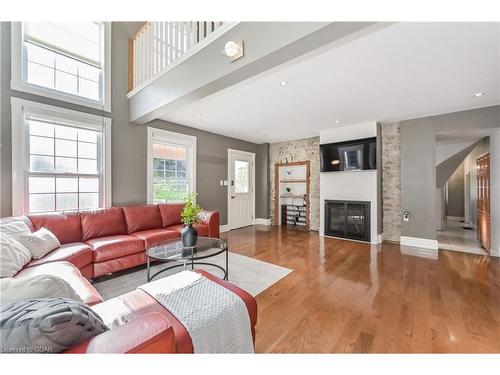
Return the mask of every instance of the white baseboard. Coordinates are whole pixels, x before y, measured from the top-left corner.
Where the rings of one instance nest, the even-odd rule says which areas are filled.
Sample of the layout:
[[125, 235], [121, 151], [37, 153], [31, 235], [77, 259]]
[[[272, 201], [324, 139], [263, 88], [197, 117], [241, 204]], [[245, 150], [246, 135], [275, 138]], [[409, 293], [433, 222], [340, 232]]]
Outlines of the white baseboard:
[[231, 230], [229, 225], [227, 224], [225, 225], [220, 225], [220, 233], [227, 232], [229, 232]]
[[430, 249], [420, 248], [408, 246], [405, 246], [400, 248], [401, 253], [405, 255], [415, 256], [420, 257], [436, 260], [438, 259], [438, 250], [436, 249]]
[[429, 239], [412, 237], [402, 236], [400, 238], [400, 245], [405, 246], [409, 246], [422, 248], [436, 250], [438, 249], [438, 241]]
[[271, 225], [271, 219], [257, 218], [255, 219], [254, 220], [254, 224], [257, 225], [267, 225], [267, 226]]
[[383, 242], [383, 233], [379, 234], [377, 236], [377, 244], [379, 244]]
[[464, 217], [452, 216], [446, 216], [446, 219], [452, 221], [464, 221]]

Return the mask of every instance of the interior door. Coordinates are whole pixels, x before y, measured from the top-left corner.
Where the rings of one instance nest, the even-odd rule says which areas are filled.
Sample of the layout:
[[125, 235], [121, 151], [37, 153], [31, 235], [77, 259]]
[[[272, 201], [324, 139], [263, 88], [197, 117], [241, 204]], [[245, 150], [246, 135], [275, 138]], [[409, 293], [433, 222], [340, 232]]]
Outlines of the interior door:
[[230, 229], [240, 228], [246, 226], [253, 225], [254, 221], [254, 209], [255, 205], [254, 184], [254, 166], [255, 154], [233, 150], [229, 150], [229, 156], [228, 160], [229, 166], [228, 207]]
[[482, 247], [489, 251], [491, 244], [491, 232], [490, 209], [490, 155], [487, 154], [476, 160], [477, 178], [477, 235]]

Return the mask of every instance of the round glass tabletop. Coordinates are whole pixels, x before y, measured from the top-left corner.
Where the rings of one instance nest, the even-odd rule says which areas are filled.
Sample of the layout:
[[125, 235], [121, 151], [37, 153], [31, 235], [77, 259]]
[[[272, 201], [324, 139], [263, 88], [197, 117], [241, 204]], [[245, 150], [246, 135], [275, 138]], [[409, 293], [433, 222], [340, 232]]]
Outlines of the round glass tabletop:
[[179, 238], [163, 242], [147, 249], [146, 253], [149, 258], [162, 261], [169, 261], [192, 260], [202, 259], [214, 256], [227, 250], [228, 246], [226, 241], [217, 238], [205, 237], [198, 237], [197, 245], [193, 247], [184, 248], [180, 239]]

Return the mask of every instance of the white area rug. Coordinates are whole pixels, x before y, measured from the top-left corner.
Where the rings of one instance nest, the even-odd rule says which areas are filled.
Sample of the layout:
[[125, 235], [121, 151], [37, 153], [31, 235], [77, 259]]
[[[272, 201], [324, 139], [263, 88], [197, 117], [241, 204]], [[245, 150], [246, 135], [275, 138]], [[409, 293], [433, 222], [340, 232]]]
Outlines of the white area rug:
[[[229, 281], [254, 296], [256, 296], [271, 286], [290, 273], [291, 269], [286, 268], [237, 254], [229, 252]], [[146, 282], [146, 266], [117, 273], [111, 276], [99, 278], [93, 285], [105, 300], [130, 292]], [[202, 260], [204, 261], [217, 264], [225, 268], [225, 257], [223, 253], [215, 257]], [[202, 265], [195, 267], [203, 269], [217, 276], [222, 277], [222, 271], [214, 267]], [[151, 267], [151, 274], [152, 274], [175, 263], [158, 263]], [[154, 280], [182, 271], [183, 267], [179, 267], [168, 271], [157, 276]]]

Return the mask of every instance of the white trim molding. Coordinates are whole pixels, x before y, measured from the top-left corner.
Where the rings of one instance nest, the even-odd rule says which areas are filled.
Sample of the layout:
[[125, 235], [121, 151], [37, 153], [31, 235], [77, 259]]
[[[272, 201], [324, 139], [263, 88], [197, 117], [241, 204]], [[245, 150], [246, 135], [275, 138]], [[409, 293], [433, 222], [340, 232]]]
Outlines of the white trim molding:
[[412, 237], [405, 236], [401, 236], [400, 239], [400, 245], [404, 246], [408, 246], [428, 249], [437, 250], [438, 248], [438, 241], [429, 239]]
[[452, 221], [464, 221], [464, 217], [454, 216], [446, 216], [446, 219]]
[[257, 225], [263, 225], [270, 226], [271, 224], [271, 219], [257, 218], [254, 220], [254, 224]]
[[197, 137], [152, 127], [148, 127], [147, 130], [147, 203], [153, 203], [153, 167], [152, 163], [153, 159], [153, 151], [152, 146], [153, 142], [156, 142], [168, 144], [175, 146], [185, 146], [188, 150], [188, 177], [190, 189], [190, 192], [196, 192], [196, 176], [197, 154]]
[[13, 216], [27, 214], [28, 204], [28, 184], [26, 179], [29, 163], [28, 157], [29, 143], [29, 131], [26, 121], [27, 116], [32, 115], [63, 123], [69, 123], [73, 126], [83, 128], [99, 130], [101, 132], [102, 140], [100, 152], [101, 156], [100, 175], [102, 179], [101, 207], [110, 207], [112, 203], [112, 196], [111, 147], [112, 143], [111, 136], [111, 118], [81, 112], [22, 99], [15, 97], [11, 97], [12, 117], [12, 212]]
[[111, 29], [111, 22], [102, 22], [104, 29], [102, 39], [103, 46], [101, 52], [103, 57], [101, 93], [102, 97], [99, 101], [90, 99], [77, 95], [37, 85], [31, 84], [26, 81], [26, 54], [23, 45], [23, 27], [22, 22], [11, 22], [11, 76], [10, 89], [25, 92], [67, 102], [101, 110], [111, 113]]
[[220, 225], [220, 233], [229, 232], [231, 229], [229, 225], [227, 224], [223, 225]]

